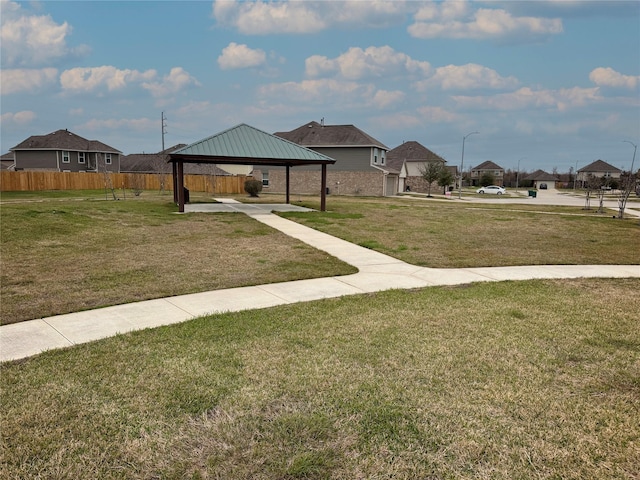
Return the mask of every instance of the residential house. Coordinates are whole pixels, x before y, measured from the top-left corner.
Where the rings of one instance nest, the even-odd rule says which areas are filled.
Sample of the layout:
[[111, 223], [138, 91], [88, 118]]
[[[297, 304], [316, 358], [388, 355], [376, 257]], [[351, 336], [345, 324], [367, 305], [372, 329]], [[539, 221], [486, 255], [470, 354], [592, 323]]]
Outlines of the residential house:
[[[423, 173], [429, 163], [437, 163], [449, 170], [454, 181], [457, 175], [457, 166], [447, 166], [446, 161], [442, 157], [415, 141], [407, 141], [397, 147], [387, 152], [387, 167], [399, 172], [399, 191], [408, 191], [424, 193], [428, 192], [429, 188], [426, 181], [423, 177]], [[431, 192], [439, 188], [436, 181], [431, 187]]]
[[[398, 191], [398, 172], [387, 168], [387, 153], [389, 149], [384, 144], [353, 125], [327, 125], [313, 121], [288, 132], [276, 132], [274, 135], [327, 156], [336, 160], [335, 164], [327, 166], [327, 189], [330, 193], [375, 196], [395, 195]], [[299, 167], [291, 175], [291, 190], [300, 193], [314, 193], [320, 177], [320, 167], [316, 166]], [[285, 170], [281, 167], [270, 167], [268, 171], [255, 169], [253, 173], [254, 178], [262, 179], [265, 190], [281, 192], [285, 187]]]
[[120, 169], [121, 173], [139, 173], [152, 174], [159, 173], [171, 173], [171, 167], [168, 162], [169, 160], [169, 154], [177, 150], [186, 146], [186, 144], [179, 144], [156, 153], [138, 153], [126, 155], [121, 158], [121, 164]]
[[486, 161], [471, 169], [470, 181], [472, 186], [479, 186], [482, 178], [486, 174], [493, 176], [493, 185], [503, 186], [504, 182], [504, 169], [491, 161]]
[[15, 166], [15, 163], [14, 156], [13, 152], [9, 152], [4, 154], [0, 157], [0, 170], [13, 170]]
[[56, 131], [46, 135], [31, 136], [11, 149], [15, 157], [15, 170], [57, 171], [64, 172], [93, 172], [102, 171], [119, 172], [122, 152], [97, 140], [88, 140], [65, 129]]
[[556, 189], [556, 184], [559, 180], [557, 176], [546, 172], [540, 169], [525, 177], [524, 180], [527, 181], [532, 182], [532, 187], [536, 189]]
[[578, 185], [584, 187], [588, 180], [593, 177], [597, 178], [601, 178], [607, 181], [614, 180], [617, 182], [621, 178], [622, 171], [616, 167], [607, 163], [600, 159], [578, 170], [576, 180]]

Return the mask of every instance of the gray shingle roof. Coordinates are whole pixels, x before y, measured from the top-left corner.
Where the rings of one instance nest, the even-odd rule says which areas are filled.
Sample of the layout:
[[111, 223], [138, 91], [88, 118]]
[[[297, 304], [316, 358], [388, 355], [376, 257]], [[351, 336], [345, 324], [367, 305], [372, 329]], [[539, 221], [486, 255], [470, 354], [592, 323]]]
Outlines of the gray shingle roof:
[[578, 170], [578, 172], [621, 172], [621, 170], [616, 167], [605, 162], [599, 159], [584, 167]]
[[88, 140], [67, 130], [59, 130], [49, 134], [32, 136], [9, 150], [13, 151], [18, 150], [49, 150], [53, 149], [74, 151], [95, 152], [122, 153], [122, 152], [99, 141], [93, 140]]
[[404, 162], [405, 161], [432, 162], [446, 162], [443, 158], [416, 141], [408, 141], [387, 152], [386, 159], [389, 167], [399, 170]]
[[385, 150], [389, 150], [384, 144], [364, 132], [353, 125], [322, 125], [317, 122], [313, 121], [301, 126], [289, 132], [276, 132], [275, 135], [300, 145], [308, 147], [326, 147], [330, 146], [347, 147], [377, 147]]
[[540, 169], [525, 177], [525, 180], [542, 181], [557, 181], [559, 180], [556, 175], [550, 174], [548, 173]]
[[281, 138], [245, 124], [241, 124], [172, 152], [172, 158], [187, 157], [192, 161], [200, 156], [204, 160], [214, 163], [216, 159], [231, 163], [235, 159], [248, 161], [252, 159], [261, 160], [274, 160], [283, 161], [292, 160], [298, 163], [306, 161], [312, 162], [331, 163], [336, 162], [329, 157]]
[[473, 170], [502, 170], [502, 167], [498, 166], [498, 165], [491, 161], [486, 161], [473, 168]]

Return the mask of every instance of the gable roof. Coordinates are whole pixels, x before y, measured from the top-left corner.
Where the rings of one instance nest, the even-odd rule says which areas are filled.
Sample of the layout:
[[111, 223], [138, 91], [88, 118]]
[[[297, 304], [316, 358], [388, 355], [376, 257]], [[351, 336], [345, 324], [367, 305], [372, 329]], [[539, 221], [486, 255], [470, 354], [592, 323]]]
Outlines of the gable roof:
[[283, 165], [326, 164], [336, 163], [334, 159], [271, 134], [245, 124], [241, 124], [179, 149], [169, 155], [170, 161], [183, 160], [193, 163], [250, 164]]
[[605, 162], [599, 159], [584, 167], [578, 170], [578, 172], [621, 172], [621, 170], [616, 167]]
[[92, 152], [122, 153], [122, 152], [99, 141], [86, 139], [65, 129], [61, 129], [46, 135], [41, 135], [31, 136], [16, 146], [10, 149], [11, 151], [20, 150], [50, 150], [54, 149], [61, 150]]
[[273, 135], [307, 147], [377, 147], [386, 150], [390, 150], [385, 145], [353, 125], [325, 125], [312, 121], [301, 126], [289, 132], [277, 132]]
[[121, 158], [120, 172], [148, 172], [150, 173], [159, 171], [158, 166], [166, 162], [170, 153], [186, 146], [186, 144], [178, 144], [160, 152], [154, 153], [138, 153], [126, 155]]
[[447, 163], [444, 159], [432, 151], [422, 145], [416, 141], [407, 141], [402, 144], [387, 152], [386, 158], [388, 166], [395, 169], [400, 169], [405, 161], [428, 162], [442, 162]]
[[542, 181], [557, 181], [559, 180], [556, 175], [550, 174], [548, 173], [540, 169], [525, 177], [525, 180]]
[[504, 169], [491, 161], [486, 161], [473, 168], [473, 170], [502, 170]]

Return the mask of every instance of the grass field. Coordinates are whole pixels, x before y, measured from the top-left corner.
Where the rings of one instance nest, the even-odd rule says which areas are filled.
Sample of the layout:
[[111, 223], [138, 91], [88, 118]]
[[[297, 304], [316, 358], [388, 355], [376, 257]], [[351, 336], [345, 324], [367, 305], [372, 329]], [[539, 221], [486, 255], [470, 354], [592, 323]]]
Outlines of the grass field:
[[[170, 196], [146, 192], [139, 198], [130, 196], [124, 201], [109, 201], [102, 191], [81, 192], [3, 193], [0, 240], [1, 296], [0, 322], [4, 324], [108, 305], [216, 289], [352, 273], [356, 270], [332, 257], [269, 228], [241, 214], [199, 214], [177, 215]], [[566, 207], [536, 207], [500, 205], [461, 205], [405, 199], [331, 197], [328, 212], [288, 213], [286, 217], [416, 265], [435, 267], [462, 267], [543, 264], [639, 264], [640, 230], [636, 222], [613, 220]], [[317, 199], [293, 196], [293, 202], [318, 208]], [[265, 195], [252, 201], [283, 202], [283, 196]], [[211, 197], [195, 194], [193, 201], [213, 201]]]
[[[204, 317], [177, 325], [136, 332], [0, 365], [0, 479], [386, 479], [634, 479], [640, 477], [640, 279], [581, 279], [490, 283], [386, 292]], [[128, 292], [144, 297], [310, 275], [320, 276], [351, 271], [350, 267], [238, 214], [178, 215], [166, 197], [143, 194], [143, 198], [116, 202], [100, 199], [104, 192], [60, 193], [53, 195], [2, 195], [2, 313], [28, 311], [32, 302], [42, 311], [100, 299], [99, 303], [133, 301]], [[637, 263], [638, 225], [631, 222], [576, 215], [574, 210], [547, 206], [542, 213], [502, 205], [471, 209], [409, 200], [332, 198], [329, 212], [293, 216], [299, 221], [411, 262], [433, 266], [466, 266], [535, 263]], [[277, 201], [277, 197], [264, 196], [257, 201]], [[299, 201], [317, 207], [312, 198]]]
[[0, 277], [0, 294], [2, 298], [0, 322], [4, 324], [120, 303], [224, 288], [354, 273], [355, 269], [331, 256], [261, 224], [242, 214], [200, 214], [178, 215], [169, 195], [145, 195], [123, 201], [105, 201], [103, 191], [71, 195], [68, 191], [44, 194], [2, 195]]
[[168, 327], [141, 331], [1, 365], [0, 478], [99, 479], [353, 479], [357, 478], [434, 479], [634, 479], [640, 475], [640, 342], [637, 311], [640, 300], [639, 279], [509, 282], [388, 292], [207, 317]]

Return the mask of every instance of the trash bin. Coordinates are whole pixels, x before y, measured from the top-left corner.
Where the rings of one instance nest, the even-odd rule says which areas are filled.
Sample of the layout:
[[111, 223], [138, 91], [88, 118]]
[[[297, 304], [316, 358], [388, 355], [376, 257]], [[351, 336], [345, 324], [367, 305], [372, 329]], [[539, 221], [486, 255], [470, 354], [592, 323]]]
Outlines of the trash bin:
[[184, 203], [190, 203], [190, 198], [189, 191], [185, 186], [183, 190], [184, 196]]
[[536, 198], [537, 194], [537, 191], [535, 190], [528, 190], [528, 195], [533, 198]]

